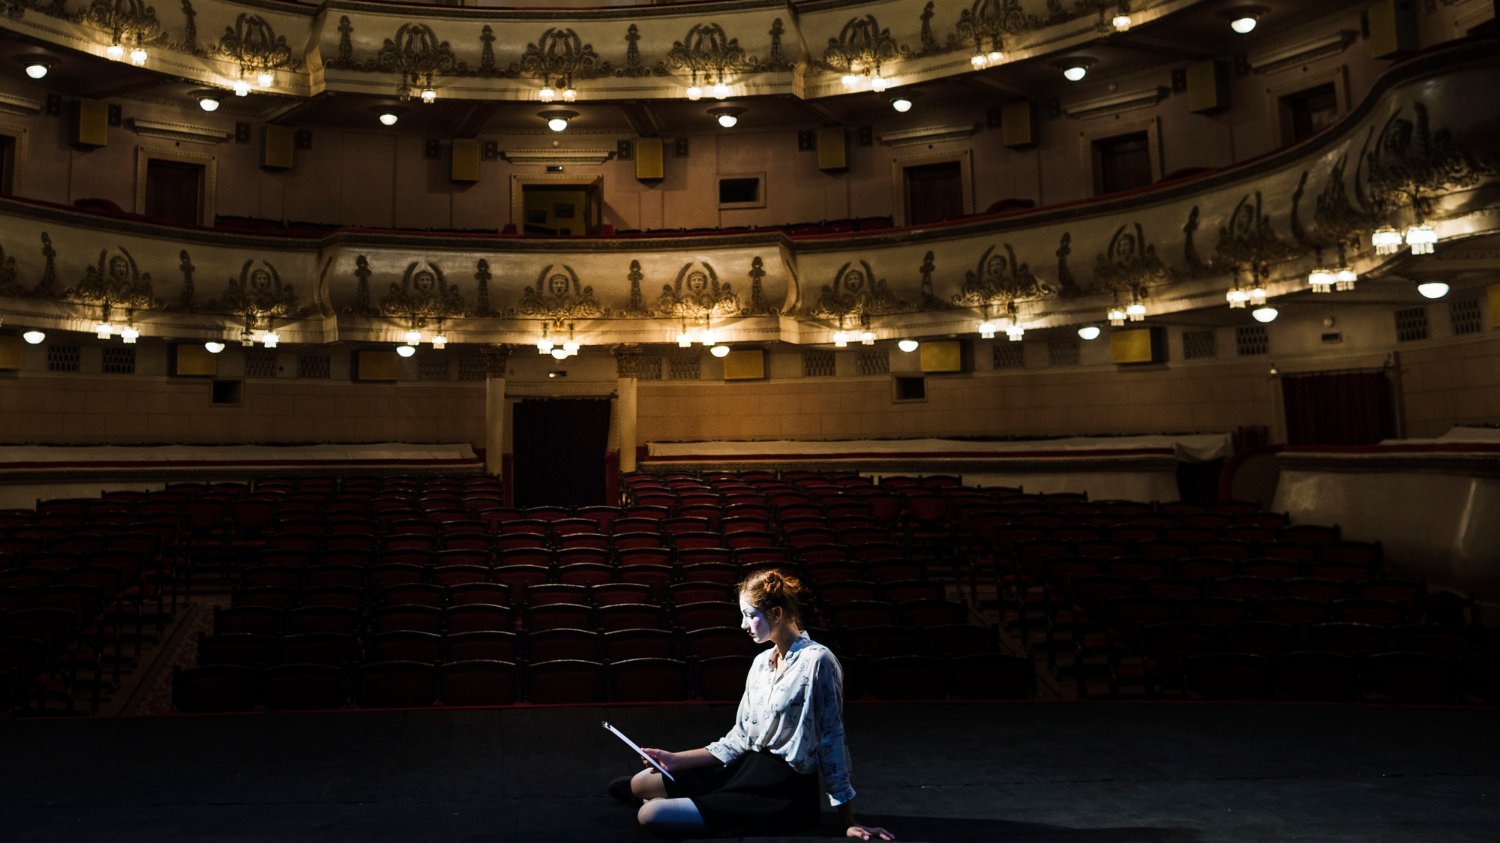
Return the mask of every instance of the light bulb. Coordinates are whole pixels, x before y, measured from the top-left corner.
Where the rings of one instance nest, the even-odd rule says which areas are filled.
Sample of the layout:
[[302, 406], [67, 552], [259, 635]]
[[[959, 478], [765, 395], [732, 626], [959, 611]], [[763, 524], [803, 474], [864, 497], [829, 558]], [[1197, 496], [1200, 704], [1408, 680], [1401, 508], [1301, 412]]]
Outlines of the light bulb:
[[1064, 69], [1063, 74], [1068, 81], [1076, 82], [1082, 80], [1087, 75], [1087, 69], [1080, 65], [1075, 65]]
[[422, 341], [422, 331], [413, 329], [405, 332], [404, 337], [405, 343], [410, 346], [416, 346]]
[[447, 342], [447, 337], [441, 333], [437, 333], [432, 340], [432, 345], [433, 349], [438, 350], [445, 349]]
[[231, 87], [233, 92], [236, 96], [243, 97], [248, 96], [251, 90], [250, 84], [243, 79], [238, 79], [232, 83]]
[[981, 54], [975, 54], [970, 58], [971, 66], [976, 69], [981, 69], [985, 67], [987, 63], [987, 60], [985, 56]]
[[577, 97], [577, 93], [575, 89], [568, 87], [563, 90], [562, 95], [563, 102], [568, 102], [570, 103], [575, 101]]
[[886, 90], [890, 81], [884, 77], [876, 74], [871, 81], [871, 90], [878, 93]]
[[1126, 307], [1126, 312], [1128, 320], [1133, 322], [1144, 321], [1147, 312], [1147, 309], [1145, 305], [1139, 302], [1133, 302]]
[[728, 355], [731, 350], [729, 346], [720, 344], [722, 345], [717, 345], [710, 349], [710, 353], [715, 357], [722, 358]]
[[31, 62], [25, 67], [25, 71], [28, 77], [35, 80], [39, 80], [45, 77], [49, 71], [49, 66], [42, 62]]
[[1436, 232], [1432, 227], [1423, 222], [1408, 228], [1405, 233], [1404, 240], [1405, 244], [1410, 247], [1412, 255], [1421, 255], [1432, 254], [1438, 239]]
[[1111, 22], [1114, 28], [1118, 31], [1123, 32], [1128, 30], [1131, 26], [1132, 22], [1131, 17], [1127, 14], [1122, 13], [1114, 16]]
[[1128, 315], [1124, 309], [1118, 306], [1113, 306], [1107, 312], [1107, 318], [1111, 326], [1118, 327], [1125, 325]]
[[1012, 323], [1005, 328], [1008, 340], [1014, 342], [1023, 340], [1025, 328], [1018, 323]]
[[911, 100], [905, 97], [897, 97], [891, 101], [892, 108], [900, 113], [905, 113], [911, 110], [913, 104]]
[[201, 109], [206, 112], [215, 112], [220, 106], [220, 102], [216, 97], [208, 96], [204, 96], [199, 99], [199, 104]]
[[1264, 323], [1268, 323], [1273, 321], [1279, 316], [1279, 311], [1274, 307], [1267, 305], [1258, 308], [1251, 312], [1252, 317], [1258, 321]]
[[859, 81], [859, 77], [851, 73], [846, 73], [841, 78], [841, 84], [846, 88], [853, 88], [857, 86]]
[[108, 322], [98, 322], [95, 326], [96, 337], [100, 339], [108, 339], [113, 333], [113, 328]]
[[1443, 297], [1449, 292], [1450, 288], [1448, 283], [1437, 281], [1420, 283], [1417, 288], [1419, 293], [1424, 297], [1430, 299], [1438, 299]]
[[117, 61], [123, 60], [125, 53], [124, 47], [117, 43], [113, 43], [106, 48], [105, 54], [109, 59]]
[[547, 125], [550, 130], [556, 132], [563, 132], [568, 126], [568, 119], [561, 117], [552, 117], [547, 120]]
[[898, 341], [897, 346], [902, 352], [909, 353], [916, 351], [919, 346], [919, 342], [915, 339], [905, 338]]
[[280, 338], [278, 333], [272, 330], [268, 330], [260, 334], [259, 339], [262, 344], [265, 348], [277, 348]]
[[1314, 293], [1331, 293], [1336, 280], [1333, 271], [1323, 268], [1316, 268], [1309, 273], [1308, 282]]
[[22, 337], [28, 344], [37, 345], [44, 341], [46, 336], [44, 332], [37, 330], [32, 330], [24, 333]]
[[555, 90], [549, 85], [545, 85], [539, 91], [537, 95], [540, 102], [549, 103], [555, 100], [556, 96]]
[[834, 344], [836, 348], [846, 348], [849, 343], [849, 333], [841, 330], [834, 333]]
[[400, 357], [409, 358], [413, 356], [416, 352], [416, 347], [409, 345], [401, 345], [396, 347], [396, 352]]
[[682, 330], [676, 337], [677, 346], [680, 348], [690, 348], [692, 344], [691, 336], [686, 330]]
[[978, 331], [981, 337], [985, 339], [993, 339], [997, 331], [997, 326], [992, 322], [985, 320], [978, 323]]
[[148, 57], [147, 52], [143, 47], [137, 46], [130, 51], [130, 61], [133, 66], [143, 66], [146, 62]]
[[1235, 33], [1242, 34], [1247, 34], [1251, 32], [1256, 28], [1258, 21], [1255, 16], [1245, 15], [1234, 19], [1230, 23], [1231, 28]]
[[712, 96], [717, 99], [722, 100], [727, 98], [730, 94], [730, 89], [728, 85], [721, 81], [714, 84], [711, 89]]
[[434, 89], [430, 87], [426, 87], [421, 91], [420, 96], [421, 101], [425, 104], [431, 104], [435, 102], [437, 98], [437, 95]]
[[875, 340], [875, 336], [873, 331], [867, 329], [860, 332], [859, 338], [862, 345], [869, 346], [874, 345]]
[[738, 119], [736, 115], [729, 113], [722, 113], [717, 116], [717, 121], [722, 128], [733, 128], [737, 123]]
[[137, 343], [139, 336], [139, 331], [132, 326], [128, 326], [120, 331], [120, 335], [124, 344], [133, 344]]
[[211, 354], [220, 354], [226, 347], [223, 342], [215, 341], [208, 341], [204, 343], [204, 349]]
[[1389, 225], [1383, 226], [1372, 233], [1371, 241], [1377, 255], [1387, 255], [1394, 254], [1400, 250], [1403, 240], [1401, 233]]
[[271, 87], [275, 81], [275, 75], [273, 71], [269, 70], [261, 70], [257, 76], [257, 82], [260, 87]]
[[1077, 333], [1080, 338], [1086, 341], [1091, 341], [1097, 339], [1101, 334], [1101, 330], [1098, 326], [1090, 325], [1078, 327]]
[[992, 65], [1000, 63], [1004, 58], [1004, 53], [999, 50], [993, 50], [986, 55], [987, 63]]
[[686, 90], [686, 97], [691, 101], [699, 101], [703, 95], [703, 91], [701, 87], [695, 84], [692, 84]]
[[536, 347], [540, 355], [541, 354], [550, 354], [554, 348], [554, 344], [550, 339], [544, 338], [537, 342]]
[[380, 123], [386, 126], [392, 126], [396, 124], [400, 116], [393, 112], [387, 111], [380, 114], [378, 119]]

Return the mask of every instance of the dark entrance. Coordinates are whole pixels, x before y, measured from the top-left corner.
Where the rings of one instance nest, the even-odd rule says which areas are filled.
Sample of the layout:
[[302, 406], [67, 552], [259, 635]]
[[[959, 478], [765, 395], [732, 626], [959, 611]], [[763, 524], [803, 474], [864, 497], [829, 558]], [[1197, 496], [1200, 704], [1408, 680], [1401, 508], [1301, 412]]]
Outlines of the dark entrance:
[[513, 438], [515, 503], [519, 506], [557, 505], [596, 505], [605, 503], [605, 464], [612, 400], [603, 399], [523, 399], [513, 406]]
[[904, 167], [907, 212], [906, 225], [918, 225], [961, 217], [964, 213], [962, 175], [962, 166], [958, 161]]
[[1394, 436], [1396, 427], [1391, 385], [1384, 370], [1374, 370], [1286, 375], [1281, 378], [1286, 421], [1287, 445], [1369, 445]]

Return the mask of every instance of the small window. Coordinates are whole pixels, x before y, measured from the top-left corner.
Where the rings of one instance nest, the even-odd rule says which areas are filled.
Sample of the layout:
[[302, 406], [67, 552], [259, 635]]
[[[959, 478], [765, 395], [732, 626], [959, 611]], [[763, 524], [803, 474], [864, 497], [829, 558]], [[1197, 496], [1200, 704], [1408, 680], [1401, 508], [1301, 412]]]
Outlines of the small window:
[[76, 345], [48, 345], [47, 354], [48, 371], [55, 372], [80, 372], [81, 356], [80, 347]]
[[1049, 365], [1056, 366], [1077, 365], [1080, 361], [1080, 345], [1078, 339], [1058, 339], [1049, 341], [1048, 345], [1049, 353]]
[[889, 353], [884, 350], [860, 350], [857, 357], [857, 368], [858, 374], [863, 376], [884, 375], [889, 373], [890, 365]]
[[1283, 141], [1289, 145], [1304, 140], [1332, 125], [1339, 117], [1337, 91], [1332, 82], [1282, 97], [1281, 102], [1283, 113]]
[[486, 360], [480, 355], [466, 355], [458, 358], [458, 381], [484, 381], [487, 376]]
[[662, 364], [662, 358], [658, 356], [641, 356], [637, 362], [637, 380], [644, 380], [659, 381], [663, 379]]
[[131, 347], [111, 346], [106, 346], [103, 350], [102, 371], [107, 374], [133, 374], [135, 370], [136, 359], [135, 348]]
[[835, 373], [835, 355], [833, 351], [827, 350], [804, 350], [803, 355], [803, 377], [833, 377]]
[[1184, 331], [1182, 335], [1183, 349], [1183, 358], [1187, 360], [1216, 358], [1217, 354], [1216, 345], [1216, 332], [1211, 329], [1206, 330]]
[[331, 377], [331, 359], [329, 354], [314, 354], [304, 353], [298, 355], [298, 377], [306, 379], [327, 379]]
[[1459, 336], [1479, 333], [1483, 330], [1482, 317], [1482, 310], [1479, 299], [1472, 298], [1455, 299], [1450, 302], [1450, 310], [1453, 334]]
[[995, 370], [1024, 369], [1024, 343], [1007, 341], [993, 345], [993, 366]]
[[1236, 327], [1236, 347], [1238, 356], [1261, 356], [1269, 353], [1269, 344], [1268, 333], [1264, 325], [1251, 325]]
[[676, 355], [671, 358], [669, 371], [671, 380], [700, 380], [701, 356], [695, 355]]
[[450, 379], [449, 370], [449, 358], [441, 353], [420, 355], [418, 361], [418, 379], [428, 381], [446, 381]]
[[718, 184], [720, 208], [760, 208], [765, 206], [763, 184], [765, 178], [761, 175], [751, 175], [747, 176], [732, 176], [720, 178]]
[[244, 369], [246, 378], [273, 378], [277, 376], [277, 352], [273, 350], [246, 350], [244, 357]]
[[898, 375], [893, 378], [893, 401], [902, 402], [925, 401], [925, 377], [921, 375]]
[[145, 214], [151, 218], [184, 225], [196, 225], [202, 222], [205, 168], [203, 164], [153, 158], [146, 163]]
[[1138, 132], [1129, 134], [1100, 139], [1093, 142], [1094, 167], [1096, 182], [1095, 188], [1097, 194], [1107, 194], [1149, 186], [1153, 181], [1149, 136], [1147, 132]]
[[1396, 311], [1394, 315], [1397, 342], [1407, 342], [1425, 340], [1429, 335], [1426, 307], [1416, 307]]

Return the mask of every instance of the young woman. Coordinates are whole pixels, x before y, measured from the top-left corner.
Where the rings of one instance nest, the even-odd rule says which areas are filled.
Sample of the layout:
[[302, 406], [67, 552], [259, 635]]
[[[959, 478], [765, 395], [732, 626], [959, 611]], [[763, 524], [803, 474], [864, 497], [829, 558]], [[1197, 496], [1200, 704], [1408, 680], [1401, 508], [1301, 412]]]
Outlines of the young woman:
[[[798, 604], [803, 589], [798, 579], [778, 571], [761, 571], [739, 584], [741, 626], [757, 643], [774, 645], [753, 660], [733, 729], [721, 739], [705, 747], [676, 752], [644, 747], [642, 751], [674, 775], [676, 781], [668, 781], [651, 767], [629, 779], [629, 793], [643, 801], [637, 819], [645, 828], [670, 833], [777, 834], [814, 828], [819, 820], [818, 779], [821, 772], [831, 804], [837, 807], [847, 838], [895, 840], [886, 829], [859, 825], [853, 815], [854, 790], [849, 781], [850, 758], [844, 742], [842, 668], [830, 650], [810, 639], [801, 629]], [[624, 788], [611, 788], [622, 796]]]

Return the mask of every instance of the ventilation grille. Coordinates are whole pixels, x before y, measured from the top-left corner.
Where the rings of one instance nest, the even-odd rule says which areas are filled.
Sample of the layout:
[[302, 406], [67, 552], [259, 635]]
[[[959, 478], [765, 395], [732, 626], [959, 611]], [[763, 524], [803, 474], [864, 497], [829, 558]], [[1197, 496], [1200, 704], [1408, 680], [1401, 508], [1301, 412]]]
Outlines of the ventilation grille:
[[1269, 353], [1269, 341], [1267, 329], [1262, 325], [1251, 325], [1236, 327], [1236, 347], [1238, 356], [1254, 356], [1265, 355]]
[[1057, 339], [1049, 341], [1048, 345], [1049, 357], [1049, 365], [1058, 366], [1077, 365], [1080, 361], [1080, 345], [1077, 339]]
[[641, 356], [637, 362], [637, 380], [644, 380], [659, 381], [663, 379], [662, 358], [655, 356]]
[[1183, 350], [1183, 356], [1185, 360], [1216, 358], [1217, 354], [1216, 341], [1216, 331], [1210, 330], [1186, 331], [1182, 334]]
[[136, 355], [134, 348], [110, 346], [103, 349], [102, 371], [107, 374], [133, 374], [135, 370]]
[[859, 375], [887, 375], [890, 370], [890, 362], [889, 353], [885, 350], [860, 350], [857, 355], [857, 371]]
[[1479, 333], [1483, 330], [1482, 317], [1482, 308], [1480, 302], [1477, 298], [1468, 298], [1464, 299], [1456, 299], [1450, 302], [1450, 309], [1453, 333], [1457, 336]]
[[835, 355], [833, 351], [825, 350], [805, 350], [802, 355], [803, 361], [803, 377], [833, 377], [835, 373]]
[[1024, 343], [1006, 341], [992, 346], [993, 352], [993, 366], [996, 370], [1015, 369], [1024, 369]]
[[1407, 342], [1425, 340], [1429, 337], [1428, 328], [1427, 312], [1425, 307], [1416, 307], [1396, 311], [1394, 315], [1397, 342]]
[[418, 379], [426, 381], [446, 381], [450, 379], [450, 362], [447, 356], [440, 353], [420, 355], [418, 361]]
[[670, 380], [700, 380], [701, 356], [695, 355], [676, 355], [670, 359]]
[[250, 350], [245, 352], [245, 377], [250, 378], [274, 378], [277, 374], [277, 353], [272, 350]]
[[76, 345], [49, 345], [47, 352], [48, 371], [57, 372], [76, 372], [80, 370], [80, 364], [81, 356], [80, 347]]
[[487, 373], [486, 361], [481, 355], [466, 355], [458, 358], [457, 365], [459, 381], [482, 381], [486, 379]]
[[331, 377], [331, 356], [326, 354], [305, 354], [298, 354], [298, 378], [313, 379], [327, 379]]

